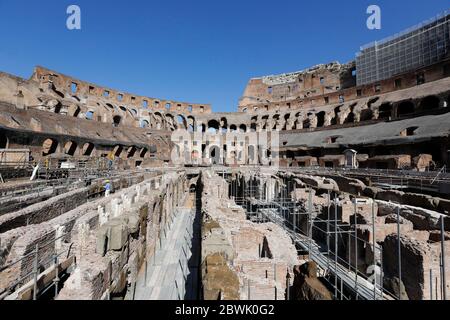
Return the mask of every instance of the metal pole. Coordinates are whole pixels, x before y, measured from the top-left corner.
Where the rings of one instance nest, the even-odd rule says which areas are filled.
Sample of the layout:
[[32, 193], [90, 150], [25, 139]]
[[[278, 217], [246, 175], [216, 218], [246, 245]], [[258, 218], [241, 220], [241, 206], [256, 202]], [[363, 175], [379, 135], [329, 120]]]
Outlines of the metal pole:
[[444, 220], [444, 215], [442, 215], [441, 218], [441, 247], [442, 267], [442, 272], [443, 292], [443, 300], [447, 300], [446, 291], [446, 276], [445, 271], [446, 273], [445, 262], [445, 247]]
[[327, 193], [327, 221], [326, 228], [327, 226], [326, 232], [327, 240], [327, 273], [329, 269], [330, 251], [330, 190], [328, 190]]
[[337, 198], [334, 199], [335, 205], [334, 224], [334, 234], [335, 250], [334, 254], [335, 258], [335, 297], [337, 297], [337, 260], [338, 250], [337, 231]]
[[312, 242], [312, 218], [311, 220], [312, 212], [312, 190], [313, 189], [309, 188], [308, 205], [308, 232], [309, 244], [308, 255], [308, 259], [311, 260], [311, 248]]
[[288, 272], [287, 271], [286, 282], [286, 300], [290, 300], [290, 277], [289, 270], [287, 270]]
[[251, 289], [250, 288], [250, 279], [248, 279], [248, 299], [249, 301], [251, 297], [250, 294]]
[[376, 260], [376, 245], [375, 226], [375, 212], [374, 203], [372, 200], [372, 207], [371, 205], [372, 213], [372, 232], [373, 250], [373, 254], [374, 274], [374, 300], [378, 300], [376, 298], [376, 285], [377, 281], [376, 276], [377, 278], [376, 269], [376, 265], [377, 267]]
[[354, 229], [355, 245], [354, 243], [355, 249], [355, 288], [357, 288], [358, 267], [358, 247], [357, 243], [358, 239], [357, 232], [357, 214], [356, 203], [356, 199], [355, 197], [353, 201], [354, 207]]
[[56, 298], [57, 297], [59, 288], [58, 287], [59, 279], [58, 275], [59, 275], [58, 261], [58, 257], [55, 253], [54, 261], [55, 275], [54, 281], [55, 289], [55, 293], [54, 297]]
[[398, 246], [397, 251], [398, 255], [398, 274], [399, 278], [398, 291], [398, 295], [400, 301], [401, 299], [401, 287], [402, 277], [401, 266], [402, 268], [401, 261], [401, 251], [400, 232], [400, 208], [398, 205], [397, 210], [397, 226]]
[[430, 300], [433, 300], [433, 284], [432, 269], [430, 269], [430, 274], [429, 272], [430, 276]]
[[37, 300], [37, 286], [38, 268], [38, 250], [39, 246], [40, 245], [36, 244], [35, 249], [35, 253], [34, 270], [34, 276], [33, 293], [33, 300]]

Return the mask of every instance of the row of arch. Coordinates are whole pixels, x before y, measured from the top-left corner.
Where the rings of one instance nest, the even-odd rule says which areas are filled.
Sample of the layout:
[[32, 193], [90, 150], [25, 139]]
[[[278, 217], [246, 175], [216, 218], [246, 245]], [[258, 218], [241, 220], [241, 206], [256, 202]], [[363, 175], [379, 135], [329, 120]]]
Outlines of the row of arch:
[[[42, 156], [46, 156], [60, 152], [64, 153], [65, 155], [72, 156], [80, 155], [83, 156], [90, 156], [94, 155], [95, 150], [95, 146], [92, 142], [87, 142], [81, 145], [76, 142], [71, 140], [67, 141], [60, 145], [59, 141], [55, 139], [51, 138], [47, 138], [42, 145]], [[151, 146], [150, 149], [146, 147], [140, 148], [136, 146], [126, 146], [118, 145], [113, 148], [112, 153], [115, 157], [125, 159], [136, 158], [134, 157], [145, 158], [148, 154], [152, 154], [156, 153], [156, 146]]]
[[[249, 120], [247, 114], [245, 121], [238, 123], [229, 123], [228, 117], [213, 118], [206, 117], [199, 121], [192, 115], [187, 115], [148, 111], [147, 115], [139, 115], [136, 109], [131, 110], [122, 106], [116, 107], [109, 103], [104, 105], [107, 110], [112, 111], [112, 125], [118, 128], [124, 121], [124, 117], [130, 116], [132, 120], [129, 125], [157, 130], [166, 130], [173, 131], [179, 129], [184, 129], [190, 131], [219, 133], [232, 132], [249, 132], [261, 130], [289, 130], [315, 128], [372, 120], [395, 118], [422, 112], [426, 112], [450, 105], [450, 95], [446, 96], [431, 95], [420, 99], [410, 99], [392, 103], [388, 102], [377, 105], [378, 97], [374, 97], [363, 104], [359, 102], [338, 105], [331, 109], [289, 112], [283, 114], [277, 113], [251, 116]], [[85, 115], [86, 119], [93, 120], [95, 116], [93, 109], [89, 108]], [[79, 107], [73, 112], [73, 116], [78, 117], [81, 111]], [[55, 106], [55, 112], [59, 112], [59, 108]]]

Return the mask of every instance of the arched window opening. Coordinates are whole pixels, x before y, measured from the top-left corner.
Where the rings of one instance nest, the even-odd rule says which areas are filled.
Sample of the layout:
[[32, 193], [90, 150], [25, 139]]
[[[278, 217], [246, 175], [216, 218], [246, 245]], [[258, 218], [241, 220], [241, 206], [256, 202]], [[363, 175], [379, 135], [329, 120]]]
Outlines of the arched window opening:
[[303, 123], [303, 128], [306, 129], [310, 128], [310, 119], [308, 118], [304, 120]]
[[93, 120], [94, 116], [94, 112], [92, 111], [88, 111], [85, 116], [87, 120]]
[[72, 156], [74, 156], [77, 149], [77, 143], [73, 141], [70, 141], [66, 143], [64, 147], [65, 154]]
[[400, 103], [397, 108], [397, 113], [398, 117], [400, 117], [404, 115], [406, 115], [414, 113], [414, 104], [410, 101], [405, 101], [401, 103]]
[[247, 130], [247, 126], [245, 124], [241, 124], [239, 128], [241, 133], [245, 133]]
[[383, 103], [379, 108], [379, 119], [389, 119], [391, 116], [392, 118], [392, 104], [390, 103]]
[[325, 111], [320, 111], [322, 112], [317, 113], [317, 127], [323, 127], [325, 122]]
[[85, 156], [91, 156], [93, 151], [94, 151], [94, 144], [92, 143], [86, 143], [83, 145], [82, 154]]
[[127, 158], [131, 158], [134, 157], [135, 154], [137, 150], [137, 148], [133, 146], [132, 146], [128, 148], [127, 153]]
[[57, 151], [58, 143], [56, 140], [52, 139], [49, 138], [44, 141], [42, 148], [42, 152], [43, 156], [46, 156], [54, 153]]
[[144, 119], [143, 118], [140, 122], [140, 127], [143, 128], [148, 128], [149, 126], [149, 121]]
[[420, 109], [423, 110], [431, 110], [438, 109], [440, 106], [440, 100], [438, 97], [434, 96], [426, 96], [420, 103]]
[[148, 153], [148, 149], [146, 148], [142, 148], [141, 152], [140, 153], [140, 157], [143, 158], [144, 158], [147, 153]]
[[236, 132], [237, 130], [237, 126], [233, 124], [231, 125], [230, 126], [230, 132]]
[[121, 117], [119, 116], [114, 116], [113, 119], [113, 125], [114, 127], [118, 127], [120, 125], [121, 121]]
[[116, 157], [120, 157], [121, 154], [123, 150], [123, 147], [119, 145], [117, 147], [116, 145], [114, 149], [113, 150], [113, 155]]
[[210, 120], [208, 123], [208, 132], [215, 133], [217, 133], [219, 130], [219, 125], [218, 121], [214, 120]]
[[215, 165], [220, 164], [220, 150], [218, 146], [212, 146], [210, 149], [210, 154], [211, 164]]
[[361, 111], [360, 116], [360, 121], [366, 121], [371, 120], [373, 115], [373, 111], [370, 109], [365, 109]]

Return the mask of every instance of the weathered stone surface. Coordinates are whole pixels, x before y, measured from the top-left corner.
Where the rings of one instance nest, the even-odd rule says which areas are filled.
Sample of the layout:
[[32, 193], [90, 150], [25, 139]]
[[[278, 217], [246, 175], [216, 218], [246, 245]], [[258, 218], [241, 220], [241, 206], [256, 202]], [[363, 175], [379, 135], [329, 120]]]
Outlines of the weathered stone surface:
[[332, 300], [333, 298], [331, 293], [317, 277], [317, 266], [315, 262], [311, 261], [299, 266], [298, 265], [294, 267], [294, 282], [292, 290], [293, 292], [293, 298], [296, 300]]

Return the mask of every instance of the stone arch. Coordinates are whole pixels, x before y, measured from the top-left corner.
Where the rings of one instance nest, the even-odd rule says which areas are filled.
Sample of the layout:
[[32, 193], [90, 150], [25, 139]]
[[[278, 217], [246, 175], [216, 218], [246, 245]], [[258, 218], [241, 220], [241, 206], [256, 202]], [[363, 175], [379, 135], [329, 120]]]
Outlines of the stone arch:
[[339, 124], [340, 118], [340, 114], [342, 105], [340, 105], [334, 108], [334, 118], [333, 116], [330, 123], [331, 125], [335, 125]]
[[118, 145], [116, 146], [115, 146], [112, 152], [112, 154], [116, 157], [120, 157], [123, 151], [123, 146], [119, 145]]
[[[195, 128], [196, 124], [195, 118], [193, 116], [189, 116], [187, 117], [187, 121], [188, 127], [190, 127]], [[193, 129], [192, 131], [194, 131]]]
[[89, 120], [93, 120], [94, 119], [94, 115], [95, 115], [94, 111], [88, 110], [90, 111], [87, 111], [85, 115], [85, 119]]
[[149, 121], [145, 119], [141, 119], [140, 123], [140, 127], [143, 128], [148, 128], [150, 124], [149, 125]]
[[389, 102], [384, 102], [386, 103], [381, 104], [378, 109], [379, 110], [378, 115], [378, 119], [388, 119], [393, 116], [392, 115], [393, 107], [391, 103]]
[[82, 152], [83, 156], [91, 156], [95, 148], [93, 143], [88, 143], [90, 142], [83, 144]]
[[64, 150], [65, 154], [72, 156], [74, 156], [77, 149], [78, 145], [76, 142], [72, 141], [68, 141], [64, 146]]
[[397, 106], [397, 116], [400, 117], [404, 115], [410, 114], [414, 113], [415, 109], [415, 106], [413, 102], [409, 100], [401, 102]]
[[436, 96], [432, 95], [426, 97], [421, 100], [419, 106], [420, 110], [431, 110], [438, 109], [440, 106], [440, 98]]
[[148, 149], [144, 147], [144, 148], [141, 149], [140, 154], [139, 154], [141, 158], [144, 158], [148, 152]]
[[137, 150], [138, 149], [134, 146], [130, 146], [127, 151], [127, 158], [131, 158], [134, 157], [135, 154]]
[[356, 119], [355, 118], [355, 106], [358, 104], [354, 103], [349, 108], [350, 111], [347, 116], [345, 120], [344, 119], [344, 124], [347, 123], [354, 123]]
[[229, 128], [230, 128], [230, 132], [236, 132], [237, 130], [237, 126], [235, 124], [231, 124]]
[[42, 148], [42, 152], [43, 156], [46, 156], [52, 154], [56, 152], [58, 147], [58, 141], [54, 139], [48, 138], [43, 143]]
[[217, 120], [213, 119], [211, 120], [209, 120], [207, 124], [207, 128], [208, 132], [217, 133], [219, 132], [219, 122]]
[[241, 124], [239, 127], [239, 132], [244, 133], [247, 131], [247, 126], [245, 124]]
[[220, 125], [221, 131], [222, 133], [226, 133], [228, 128], [228, 123], [227, 118], [223, 117], [220, 120]]
[[325, 115], [326, 115], [325, 111], [321, 111], [316, 114], [317, 120], [317, 125], [318, 129], [319, 127], [323, 127], [325, 123]]
[[187, 129], [188, 127], [186, 118], [183, 115], [179, 114], [178, 114], [176, 119], [177, 125], [178, 128], [183, 129]]
[[113, 118], [113, 125], [114, 127], [118, 127], [120, 125], [122, 118], [121, 116], [117, 115], [116, 114]]
[[221, 163], [220, 158], [220, 148], [216, 145], [212, 145], [209, 149], [209, 157], [211, 161], [211, 164], [216, 165], [214, 164], [219, 164]]

